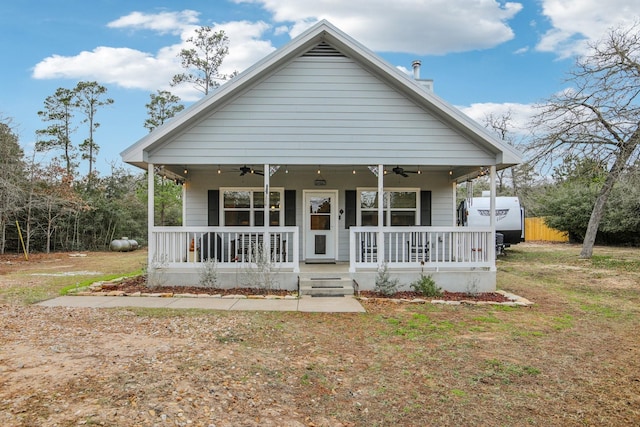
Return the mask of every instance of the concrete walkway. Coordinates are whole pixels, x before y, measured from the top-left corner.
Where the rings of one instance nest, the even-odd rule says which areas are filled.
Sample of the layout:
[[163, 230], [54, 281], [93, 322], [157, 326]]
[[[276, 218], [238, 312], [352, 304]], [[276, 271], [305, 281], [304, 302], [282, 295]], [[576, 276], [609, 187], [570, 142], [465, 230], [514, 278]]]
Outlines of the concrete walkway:
[[128, 307], [163, 308], [181, 309], [186, 308], [236, 311], [288, 311], [337, 313], [342, 312], [366, 312], [358, 300], [352, 297], [316, 297], [304, 296], [298, 299], [255, 299], [221, 298], [134, 297], [129, 296], [63, 296], [38, 303], [39, 306], [56, 307], [77, 307], [100, 308]]

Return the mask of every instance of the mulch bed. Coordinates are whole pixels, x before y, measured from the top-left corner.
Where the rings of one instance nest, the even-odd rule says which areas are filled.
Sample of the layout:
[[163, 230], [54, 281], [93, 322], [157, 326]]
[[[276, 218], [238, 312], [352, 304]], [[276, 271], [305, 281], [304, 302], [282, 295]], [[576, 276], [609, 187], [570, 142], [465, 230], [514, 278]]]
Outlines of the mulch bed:
[[[161, 286], [151, 287], [147, 286], [146, 280], [146, 276], [138, 276], [127, 278], [119, 282], [113, 283], [103, 283], [101, 287], [103, 291], [122, 291], [129, 295], [138, 292], [142, 293], [183, 294], [209, 294], [232, 295], [264, 295], [266, 291], [260, 288], [228, 288], [224, 289], [193, 286]], [[268, 291], [268, 295], [286, 296], [293, 292], [285, 290], [273, 289]]]
[[411, 300], [418, 299], [433, 300], [456, 301], [476, 301], [495, 302], [499, 303], [510, 302], [511, 300], [502, 294], [494, 292], [479, 293], [473, 294], [462, 292], [455, 292], [443, 291], [440, 296], [432, 297], [426, 297], [418, 292], [405, 291], [397, 292], [391, 295], [385, 295], [378, 292], [370, 291], [360, 291], [359, 296], [370, 298], [379, 298], [398, 299]]
[[[105, 283], [101, 285], [102, 291], [122, 291], [128, 294], [139, 293], [208, 294], [233, 295], [263, 295], [268, 292], [269, 295], [284, 296], [292, 294], [292, 292], [287, 290], [272, 289], [267, 292], [262, 288], [228, 288], [224, 289], [188, 286], [171, 286], [151, 287], [147, 286], [146, 280], [146, 276], [135, 276], [116, 283]], [[452, 292], [444, 291], [439, 297], [426, 297], [421, 294], [416, 292], [406, 291], [397, 292], [391, 295], [385, 295], [378, 292], [365, 290], [359, 292], [358, 296], [373, 299], [402, 299], [406, 300], [423, 299], [434, 299], [448, 301], [481, 301], [503, 303], [511, 300], [500, 293], [493, 292], [472, 294], [461, 292]]]

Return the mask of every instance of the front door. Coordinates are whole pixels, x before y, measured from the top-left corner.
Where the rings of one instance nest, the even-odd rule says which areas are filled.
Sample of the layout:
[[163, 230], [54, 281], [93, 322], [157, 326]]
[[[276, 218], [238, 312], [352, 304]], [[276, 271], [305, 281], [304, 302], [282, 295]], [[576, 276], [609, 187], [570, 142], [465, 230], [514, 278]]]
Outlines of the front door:
[[305, 259], [308, 261], [333, 261], [336, 257], [337, 229], [337, 191], [307, 191], [305, 194]]

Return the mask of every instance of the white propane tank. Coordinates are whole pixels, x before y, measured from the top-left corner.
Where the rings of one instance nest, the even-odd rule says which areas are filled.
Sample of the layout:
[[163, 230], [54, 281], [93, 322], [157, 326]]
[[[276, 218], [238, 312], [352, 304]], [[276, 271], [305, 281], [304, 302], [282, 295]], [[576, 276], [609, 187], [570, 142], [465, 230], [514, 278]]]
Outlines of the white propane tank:
[[138, 242], [127, 237], [123, 237], [120, 239], [113, 240], [110, 244], [110, 251], [125, 252], [136, 250], [138, 247]]

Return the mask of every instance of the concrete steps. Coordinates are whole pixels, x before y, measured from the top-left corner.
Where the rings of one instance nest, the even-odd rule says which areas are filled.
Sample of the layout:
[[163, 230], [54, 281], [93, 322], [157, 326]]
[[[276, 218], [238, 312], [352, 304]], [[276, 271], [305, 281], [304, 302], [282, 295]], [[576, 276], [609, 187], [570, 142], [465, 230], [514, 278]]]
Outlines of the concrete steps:
[[315, 297], [333, 297], [350, 295], [354, 295], [354, 291], [353, 280], [349, 278], [321, 276], [315, 276], [311, 275], [306, 277], [300, 276], [300, 296], [309, 295]]

